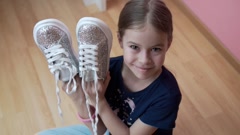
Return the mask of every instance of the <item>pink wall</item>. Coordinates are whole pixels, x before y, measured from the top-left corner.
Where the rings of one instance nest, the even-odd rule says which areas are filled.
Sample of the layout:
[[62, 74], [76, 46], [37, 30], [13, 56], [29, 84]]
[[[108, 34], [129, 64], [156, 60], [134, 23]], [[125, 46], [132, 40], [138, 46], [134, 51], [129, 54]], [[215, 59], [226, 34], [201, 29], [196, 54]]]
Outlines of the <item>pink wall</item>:
[[195, 14], [212, 32], [225, 46], [225, 48], [229, 50], [235, 58], [237, 58], [240, 62], [240, 0], [182, 0]]

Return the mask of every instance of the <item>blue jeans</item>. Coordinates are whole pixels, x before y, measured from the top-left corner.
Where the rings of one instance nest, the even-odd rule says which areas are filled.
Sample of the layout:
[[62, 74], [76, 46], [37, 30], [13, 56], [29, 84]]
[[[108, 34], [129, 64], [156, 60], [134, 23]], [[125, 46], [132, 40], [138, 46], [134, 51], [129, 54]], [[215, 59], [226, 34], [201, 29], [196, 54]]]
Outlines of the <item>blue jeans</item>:
[[[59, 128], [55, 128], [42, 131], [37, 134], [38, 135], [91, 135], [91, 131], [84, 125], [75, 125], [66, 127]], [[109, 133], [107, 132], [103, 135], [109, 135]]]

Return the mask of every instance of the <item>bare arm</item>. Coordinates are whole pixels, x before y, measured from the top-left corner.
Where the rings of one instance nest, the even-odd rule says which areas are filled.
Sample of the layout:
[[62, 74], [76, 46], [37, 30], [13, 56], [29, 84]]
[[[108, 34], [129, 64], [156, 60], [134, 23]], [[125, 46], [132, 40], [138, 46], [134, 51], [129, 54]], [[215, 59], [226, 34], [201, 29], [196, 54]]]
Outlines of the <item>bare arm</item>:
[[[81, 86], [81, 80], [79, 76], [77, 74], [75, 77], [77, 85], [77, 91], [75, 93], [68, 95], [74, 104], [77, 110], [77, 112], [81, 118], [85, 119], [89, 119], [89, 116], [86, 104], [86, 99]], [[104, 134], [104, 133], [106, 130], [106, 128], [101, 119], [99, 119], [98, 126], [98, 134], [100, 135]], [[92, 132], [93, 134], [93, 130], [92, 127], [91, 122], [85, 122], [82, 124], [85, 124]], [[67, 83], [63, 83], [63, 84], [62, 88], [64, 92], [65, 91], [67, 86]], [[92, 114], [93, 114], [95, 109], [93, 108], [95, 107], [90, 107], [91, 109]], [[70, 87], [72, 87], [72, 84], [70, 84]]]
[[[87, 108], [85, 101], [77, 102], [74, 101], [74, 103], [75, 105], [79, 116], [84, 119], [89, 119], [89, 116]], [[101, 119], [99, 118], [98, 126], [97, 129], [98, 129], [97, 131], [99, 135], [101, 135], [105, 133], [106, 129], [106, 128]], [[92, 132], [93, 134], [92, 124], [91, 126], [91, 121], [87, 122], [83, 122], [83, 124], [85, 124]], [[91, 106], [90, 108], [91, 112], [91, 117], [95, 111], [95, 108]]]

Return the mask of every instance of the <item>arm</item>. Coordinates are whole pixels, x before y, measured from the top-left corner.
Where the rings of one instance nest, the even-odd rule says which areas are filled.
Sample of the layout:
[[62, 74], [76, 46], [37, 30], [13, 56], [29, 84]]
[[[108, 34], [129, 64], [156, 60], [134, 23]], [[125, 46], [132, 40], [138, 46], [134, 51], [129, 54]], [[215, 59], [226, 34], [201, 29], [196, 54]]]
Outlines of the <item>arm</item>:
[[157, 128], [150, 126], [144, 123], [139, 119], [129, 128], [116, 116], [109, 106], [106, 100], [101, 100], [103, 101], [99, 102], [99, 114], [103, 122], [109, 131], [114, 135], [152, 135], [157, 129]]
[[[108, 75], [107, 79], [104, 82], [99, 80], [97, 88], [98, 88], [99, 101], [98, 105], [99, 111], [99, 115], [105, 125], [112, 135], [150, 135], [157, 130], [157, 128], [150, 126], [144, 123], [139, 119], [129, 128], [124, 124], [121, 120], [113, 111], [110, 107], [105, 98], [105, 92], [107, 87], [110, 80], [110, 76]], [[95, 98], [96, 94], [93, 84], [91, 89], [90, 87], [87, 91], [88, 94], [90, 99], [93, 106], [96, 105], [96, 101]]]
[[[68, 95], [70, 99], [71, 99], [75, 106], [77, 110], [77, 112], [81, 118], [85, 119], [89, 119], [88, 111], [87, 108], [86, 103], [86, 99], [81, 86], [81, 80], [79, 76], [77, 74], [75, 77], [77, 85], [77, 91], [75, 93]], [[98, 128], [98, 134], [100, 135], [104, 134], [104, 133], [106, 130], [106, 128], [103, 123], [101, 119], [99, 119]], [[86, 123], [82, 123], [85, 124], [93, 133], [93, 131], [92, 127], [91, 122], [84, 122]], [[63, 86], [62, 87], [63, 91], [65, 91], [67, 86], [67, 83], [63, 82]], [[91, 111], [93, 115], [95, 109], [93, 108], [95, 107], [91, 107]], [[72, 84], [70, 84], [70, 87], [72, 87]]]
[[[73, 101], [75, 105], [79, 116], [84, 119], [89, 119], [89, 116], [87, 108], [85, 101], [77, 102], [78, 101]], [[106, 128], [101, 119], [99, 118], [98, 126], [97, 130], [98, 129], [97, 131], [99, 135], [101, 135], [105, 133], [106, 129]], [[93, 134], [92, 124], [91, 126], [91, 121], [87, 122], [83, 122], [83, 124], [85, 124], [92, 132]], [[91, 116], [92, 116], [95, 110], [95, 108], [91, 106], [90, 108], [91, 112]]]

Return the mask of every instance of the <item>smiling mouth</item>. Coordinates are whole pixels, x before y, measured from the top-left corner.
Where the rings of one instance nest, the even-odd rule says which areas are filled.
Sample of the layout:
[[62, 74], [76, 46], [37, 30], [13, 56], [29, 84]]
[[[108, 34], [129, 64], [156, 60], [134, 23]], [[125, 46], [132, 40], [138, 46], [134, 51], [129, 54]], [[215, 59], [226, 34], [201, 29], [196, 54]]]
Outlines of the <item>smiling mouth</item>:
[[141, 71], [145, 72], [151, 69], [152, 68], [146, 68], [135, 66], [135, 67]]

